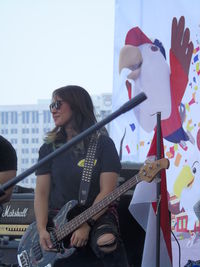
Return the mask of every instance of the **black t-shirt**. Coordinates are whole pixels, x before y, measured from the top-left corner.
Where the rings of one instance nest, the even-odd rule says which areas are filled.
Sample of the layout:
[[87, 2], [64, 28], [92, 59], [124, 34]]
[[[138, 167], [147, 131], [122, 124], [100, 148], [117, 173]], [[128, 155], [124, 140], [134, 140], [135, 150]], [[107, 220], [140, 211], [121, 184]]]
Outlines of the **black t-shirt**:
[[9, 141], [4, 138], [5, 137], [0, 136], [0, 170], [1, 172], [6, 171], [13, 170], [17, 170], [17, 158], [15, 149], [13, 147]]
[[[71, 200], [78, 200], [79, 190], [81, 180], [85, 157], [86, 153], [75, 155], [72, 150], [67, 150], [50, 161], [43, 165], [36, 171], [36, 175], [51, 174], [51, 189], [49, 205], [50, 209], [59, 209], [66, 203]], [[114, 144], [111, 138], [102, 134], [99, 138], [96, 154], [92, 177], [91, 182], [90, 189], [87, 201], [86, 206], [91, 206], [91, 205], [99, 192], [100, 188], [99, 183], [100, 174], [103, 172], [114, 172], [119, 173], [121, 168], [120, 161]], [[41, 147], [39, 153], [39, 160], [43, 158], [53, 151], [53, 145], [44, 143]]]

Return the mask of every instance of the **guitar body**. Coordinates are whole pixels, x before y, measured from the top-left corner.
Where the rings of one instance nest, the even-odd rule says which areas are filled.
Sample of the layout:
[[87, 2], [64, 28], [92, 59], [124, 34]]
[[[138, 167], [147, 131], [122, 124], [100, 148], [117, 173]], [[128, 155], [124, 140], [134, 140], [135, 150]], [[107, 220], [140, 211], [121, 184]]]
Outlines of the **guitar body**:
[[[75, 247], [68, 248], [64, 248], [62, 242], [59, 242], [60, 249], [58, 252], [46, 251], [42, 249], [39, 243], [39, 235], [37, 229], [36, 222], [33, 222], [27, 229], [25, 233], [21, 239], [20, 242], [17, 255], [19, 266], [24, 267], [52, 267], [57, 260], [62, 258], [66, 258], [73, 254]], [[72, 200], [64, 205], [57, 215], [53, 218], [54, 225], [56, 229], [61, 227], [67, 223], [68, 212], [77, 205], [77, 201]]]

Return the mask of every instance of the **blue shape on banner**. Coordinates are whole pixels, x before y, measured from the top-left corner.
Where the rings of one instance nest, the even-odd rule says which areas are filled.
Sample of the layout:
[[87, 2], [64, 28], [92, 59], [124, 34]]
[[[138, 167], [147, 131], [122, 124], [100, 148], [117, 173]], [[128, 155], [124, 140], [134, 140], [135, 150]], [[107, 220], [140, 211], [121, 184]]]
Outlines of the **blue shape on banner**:
[[199, 61], [198, 56], [197, 54], [194, 58], [194, 63], [198, 61]]
[[131, 125], [130, 123], [131, 130], [134, 131], [135, 129], [136, 128], [134, 123], [132, 123]]
[[196, 84], [196, 79], [197, 78], [193, 77], [193, 80]]

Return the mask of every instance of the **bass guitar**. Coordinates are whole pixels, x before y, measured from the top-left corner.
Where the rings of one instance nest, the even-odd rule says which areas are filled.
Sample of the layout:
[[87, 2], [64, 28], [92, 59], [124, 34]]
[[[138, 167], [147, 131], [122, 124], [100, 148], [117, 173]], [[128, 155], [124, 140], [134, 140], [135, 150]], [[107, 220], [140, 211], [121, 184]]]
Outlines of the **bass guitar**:
[[70, 246], [66, 248], [63, 243], [63, 239], [69, 236], [74, 231], [78, 228], [85, 222], [100, 212], [107, 207], [114, 201], [138, 183], [142, 181], [151, 182], [158, 173], [163, 169], [167, 169], [169, 166], [169, 162], [167, 158], [162, 158], [162, 159], [149, 163], [143, 166], [138, 173], [118, 187], [103, 199], [97, 203], [96, 203], [72, 219], [68, 221], [67, 217], [69, 212], [77, 205], [77, 201], [73, 200], [66, 203], [54, 218], [53, 220], [54, 226], [52, 229], [48, 229], [55, 251], [46, 251], [41, 248], [39, 241], [39, 235], [37, 229], [36, 222], [33, 222], [27, 229], [25, 233], [21, 239], [18, 249], [17, 257], [19, 266], [24, 267], [52, 267], [57, 260], [61, 258], [66, 258], [73, 254], [76, 248]]

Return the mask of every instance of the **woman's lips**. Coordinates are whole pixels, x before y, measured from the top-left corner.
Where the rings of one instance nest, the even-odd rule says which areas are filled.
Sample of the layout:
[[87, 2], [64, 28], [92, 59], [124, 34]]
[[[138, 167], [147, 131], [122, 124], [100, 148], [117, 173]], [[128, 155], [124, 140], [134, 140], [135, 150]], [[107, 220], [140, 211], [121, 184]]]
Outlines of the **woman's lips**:
[[60, 117], [58, 116], [53, 116], [54, 121], [58, 119]]

